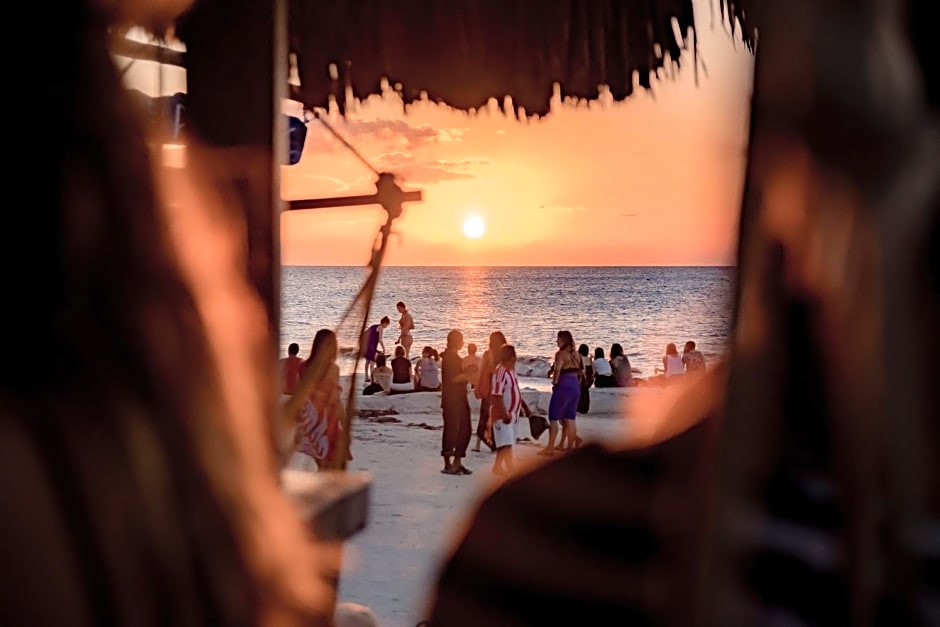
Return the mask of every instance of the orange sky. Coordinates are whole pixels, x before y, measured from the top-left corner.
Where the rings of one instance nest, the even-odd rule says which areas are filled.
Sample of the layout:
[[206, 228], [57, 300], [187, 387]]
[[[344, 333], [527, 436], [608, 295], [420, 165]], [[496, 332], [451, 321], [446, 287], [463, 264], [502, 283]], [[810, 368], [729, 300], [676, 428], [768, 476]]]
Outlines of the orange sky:
[[[743, 173], [753, 57], [713, 17], [707, 1], [696, 2], [700, 57], [708, 70], [700, 69], [697, 87], [691, 55], [686, 55], [676, 77], [654, 82], [652, 94], [641, 90], [623, 103], [553, 101], [552, 113], [540, 120], [523, 122], [487, 110], [472, 116], [427, 102], [410, 107], [406, 114], [394, 94], [369, 96], [345, 120], [334, 118], [332, 124], [379, 169], [397, 173], [406, 189], [423, 189], [425, 202], [407, 204], [386, 258], [390, 265], [723, 265], [733, 263]], [[384, 215], [378, 206], [352, 209], [287, 212], [281, 218], [282, 262], [287, 265], [362, 265]], [[282, 190], [284, 199], [372, 193], [375, 177], [317, 123], [311, 123], [302, 161], [282, 169]], [[137, 61], [126, 74], [127, 83], [152, 95], [185, 90], [185, 72], [178, 68]], [[484, 237], [468, 240], [460, 229], [464, 219], [474, 213], [487, 223]]]
[[[542, 120], [522, 122], [485, 110], [474, 117], [431, 103], [421, 103], [403, 113], [394, 94], [368, 97], [347, 120], [334, 119], [333, 124], [376, 168], [400, 174], [403, 188], [424, 190], [425, 202], [407, 204], [388, 254], [390, 265], [723, 265], [733, 263], [737, 218], [743, 175], [752, 56], [718, 24], [711, 28], [707, 3], [697, 3], [700, 55], [706, 66], [696, 88], [690, 54], [675, 79], [654, 83], [654, 96], [640, 91], [623, 103], [554, 103], [552, 112]], [[354, 209], [284, 212], [281, 227], [282, 262], [286, 265], [356, 265], [365, 263], [383, 213], [379, 206]], [[282, 169], [284, 199], [373, 192], [373, 176], [316, 122], [311, 124], [302, 161]], [[474, 213], [486, 222], [486, 235], [476, 240], [467, 239], [460, 228], [464, 219]]]

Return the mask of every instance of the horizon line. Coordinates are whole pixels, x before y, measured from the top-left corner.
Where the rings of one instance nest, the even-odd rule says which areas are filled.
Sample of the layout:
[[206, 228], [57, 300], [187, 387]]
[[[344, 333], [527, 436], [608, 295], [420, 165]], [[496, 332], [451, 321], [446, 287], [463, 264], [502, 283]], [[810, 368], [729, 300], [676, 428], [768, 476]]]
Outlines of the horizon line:
[[[566, 265], [526, 264], [383, 264], [383, 268], [400, 267], [433, 268], [460, 268], [464, 267], [477, 268], [483, 267], [488, 268], [735, 268], [737, 264], [643, 264], [621, 265], [578, 264]], [[315, 267], [334, 268], [338, 267], [349, 268], [367, 268], [367, 265], [357, 264], [292, 264], [282, 263], [280, 267]]]

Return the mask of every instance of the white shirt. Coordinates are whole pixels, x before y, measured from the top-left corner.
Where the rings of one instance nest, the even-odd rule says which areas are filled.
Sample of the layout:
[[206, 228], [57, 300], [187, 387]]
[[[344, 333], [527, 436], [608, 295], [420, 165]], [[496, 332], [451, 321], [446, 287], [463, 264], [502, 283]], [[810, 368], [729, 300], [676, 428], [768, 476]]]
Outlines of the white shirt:
[[612, 369], [609, 362], [606, 358], [595, 358], [593, 361], [594, 370], [596, 375], [603, 376], [612, 376]]
[[521, 392], [515, 371], [511, 370], [499, 365], [491, 376], [491, 396], [502, 396], [505, 407], [510, 418], [513, 423], [517, 422], [520, 414], [522, 401]]
[[681, 356], [675, 355], [665, 355], [666, 363], [665, 377], [669, 377], [682, 374], [684, 373], [684, 365]]

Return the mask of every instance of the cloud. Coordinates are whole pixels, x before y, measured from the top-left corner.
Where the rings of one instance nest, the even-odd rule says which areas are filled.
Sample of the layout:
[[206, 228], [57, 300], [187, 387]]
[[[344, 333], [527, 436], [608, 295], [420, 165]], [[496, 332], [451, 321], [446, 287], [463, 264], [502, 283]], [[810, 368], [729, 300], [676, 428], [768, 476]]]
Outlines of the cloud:
[[482, 159], [464, 159], [462, 160], [433, 160], [420, 162], [416, 161], [412, 163], [403, 165], [397, 169], [396, 173], [404, 180], [411, 183], [431, 184], [443, 181], [473, 178], [476, 174], [472, 170], [478, 167], [489, 165], [491, 161]]
[[[457, 128], [436, 127], [429, 124], [414, 125], [399, 119], [386, 120], [349, 120], [332, 122], [331, 125], [339, 135], [359, 150], [364, 151], [367, 147], [370, 151], [377, 149], [386, 151], [413, 151], [429, 145], [444, 143], [451, 144], [461, 142], [465, 129]], [[315, 121], [310, 123], [307, 142], [315, 152], [332, 153], [347, 149], [325, 128]]]

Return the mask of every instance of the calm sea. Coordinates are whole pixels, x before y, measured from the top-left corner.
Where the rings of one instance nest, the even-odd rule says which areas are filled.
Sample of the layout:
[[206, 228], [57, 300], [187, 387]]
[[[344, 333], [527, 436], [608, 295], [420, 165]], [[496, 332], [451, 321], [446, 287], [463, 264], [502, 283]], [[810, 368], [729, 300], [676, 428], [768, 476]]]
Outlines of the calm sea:
[[[520, 355], [519, 375], [539, 376], [544, 373], [555, 349], [555, 339], [558, 329], [570, 329], [577, 343], [603, 347], [607, 354], [612, 343], [620, 342], [634, 366], [649, 376], [660, 362], [667, 342], [675, 342], [681, 351], [683, 342], [692, 339], [711, 361], [724, 352], [727, 343], [735, 269], [724, 267], [389, 267], [382, 270], [370, 324], [387, 314], [393, 322], [384, 335], [389, 353], [398, 334], [396, 302], [405, 301], [415, 320], [413, 358], [425, 344], [443, 350], [447, 332], [454, 327], [463, 330], [467, 342], [474, 342], [484, 350], [491, 330], [502, 330]], [[301, 344], [301, 356], [306, 356], [316, 329], [336, 326], [364, 278], [363, 267], [284, 266], [282, 281], [282, 355], [291, 341]], [[353, 337], [340, 337], [341, 346], [350, 347], [356, 343]], [[340, 368], [349, 373], [352, 361], [343, 357]]]

